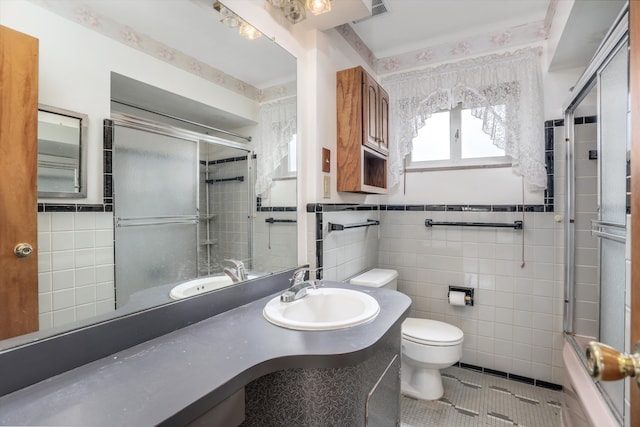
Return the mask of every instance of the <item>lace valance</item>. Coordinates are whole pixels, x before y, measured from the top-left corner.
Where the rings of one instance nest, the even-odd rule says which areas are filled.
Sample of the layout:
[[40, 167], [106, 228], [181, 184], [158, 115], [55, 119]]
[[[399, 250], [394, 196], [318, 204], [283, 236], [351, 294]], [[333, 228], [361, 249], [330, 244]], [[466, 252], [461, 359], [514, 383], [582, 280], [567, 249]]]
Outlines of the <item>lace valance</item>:
[[544, 153], [543, 117], [543, 94], [538, 49], [530, 48], [503, 55], [493, 55], [444, 65], [434, 68], [399, 74], [383, 78], [383, 85], [390, 95], [390, 128], [392, 132], [389, 160], [389, 185], [394, 186], [400, 181], [405, 157], [411, 152], [413, 140], [430, 115], [439, 111], [454, 108], [460, 103], [464, 109], [471, 109], [474, 116], [483, 120], [483, 131], [488, 134], [495, 145], [503, 149], [512, 160], [513, 172], [524, 177], [532, 190], [544, 190], [547, 182]]
[[256, 169], [257, 167], [255, 190], [256, 195], [266, 195], [276, 172], [288, 154], [289, 143], [296, 132], [296, 96], [278, 101], [262, 104], [260, 108], [260, 120], [258, 126], [257, 137], [254, 141], [254, 148], [256, 156]]

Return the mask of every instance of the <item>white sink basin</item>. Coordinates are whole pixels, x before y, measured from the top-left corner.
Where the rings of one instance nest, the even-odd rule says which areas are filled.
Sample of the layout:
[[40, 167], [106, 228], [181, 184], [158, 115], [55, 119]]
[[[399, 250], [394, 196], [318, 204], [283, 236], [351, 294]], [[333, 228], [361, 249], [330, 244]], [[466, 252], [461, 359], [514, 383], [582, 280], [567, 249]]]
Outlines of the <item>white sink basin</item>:
[[362, 324], [376, 317], [379, 312], [379, 305], [376, 299], [365, 293], [354, 290], [338, 288], [319, 288], [317, 289], [309, 289], [306, 296], [292, 302], [280, 302], [280, 295], [272, 299], [267, 303], [263, 311], [263, 315], [269, 322], [285, 328], [299, 330], [330, 330], [346, 328]]
[[[215, 276], [205, 277], [188, 281], [175, 286], [171, 290], [169, 295], [171, 299], [177, 300], [226, 287], [234, 284], [230, 277], [225, 275], [221, 276]], [[248, 275], [247, 280], [258, 277], [257, 275]]]

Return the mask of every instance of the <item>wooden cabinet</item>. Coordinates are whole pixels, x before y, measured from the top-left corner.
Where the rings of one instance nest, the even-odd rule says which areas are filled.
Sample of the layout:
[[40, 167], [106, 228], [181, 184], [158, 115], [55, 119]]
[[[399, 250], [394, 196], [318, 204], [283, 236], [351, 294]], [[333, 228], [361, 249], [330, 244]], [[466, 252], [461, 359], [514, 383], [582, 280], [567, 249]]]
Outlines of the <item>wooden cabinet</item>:
[[367, 73], [360, 66], [337, 72], [337, 187], [338, 191], [385, 194], [387, 190], [387, 156], [389, 151], [388, 138], [388, 125], [389, 97], [382, 87]]

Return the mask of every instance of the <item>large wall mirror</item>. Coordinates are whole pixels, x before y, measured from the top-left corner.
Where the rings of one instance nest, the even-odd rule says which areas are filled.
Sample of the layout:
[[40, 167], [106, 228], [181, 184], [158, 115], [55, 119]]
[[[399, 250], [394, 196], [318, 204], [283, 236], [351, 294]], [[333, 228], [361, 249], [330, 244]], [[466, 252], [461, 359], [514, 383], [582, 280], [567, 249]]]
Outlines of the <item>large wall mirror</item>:
[[[129, 55], [142, 63], [159, 60], [180, 68], [185, 80], [161, 79], [151, 68], [129, 74], [121, 63], [109, 69], [110, 91], [96, 90], [97, 102], [110, 102], [111, 112], [107, 117], [91, 117], [90, 131], [98, 126], [106, 144], [98, 159], [89, 157], [86, 173], [104, 180], [104, 206], [82, 206], [82, 199], [56, 204], [47, 199], [39, 215], [39, 255], [45, 254], [46, 261], [39, 264], [40, 287], [39, 291], [40, 331], [0, 341], [0, 350], [163, 304], [175, 303], [178, 299], [297, 266], [296, 187], [296, 58], [265, 36], [250, 40], [242, 37], [230, 16], [243, 23], [242, 17], [204, 0], [114, 2], [110, 0], [83, 2], [62, 0], [38, 5], [68, 19], [69, 33], [98, 31], [111, 39], [106, 43], [90, 35], [85, 40], [97, 40], [101, 58], [122, 58]], [[215, 100], [205, 103], [189, 98], [182, 89], [192, 78], [207, 84], [216, 95]], [[215, 277], [215, 285], [171, 296], [171, 290], [180, 283], [205, 277]], [[180, 258], [165, 250], [174, 246]], [[45, 79], [52, 78], [46, 70], [40, 70]], [[41, 54], [49, 46], [41, 42]], [[172, 48], [159, 53], [158, 46]], [[117, 52], [103, 51], [109, 45]], [[89, 73], [87, 79], [97, 78]]]

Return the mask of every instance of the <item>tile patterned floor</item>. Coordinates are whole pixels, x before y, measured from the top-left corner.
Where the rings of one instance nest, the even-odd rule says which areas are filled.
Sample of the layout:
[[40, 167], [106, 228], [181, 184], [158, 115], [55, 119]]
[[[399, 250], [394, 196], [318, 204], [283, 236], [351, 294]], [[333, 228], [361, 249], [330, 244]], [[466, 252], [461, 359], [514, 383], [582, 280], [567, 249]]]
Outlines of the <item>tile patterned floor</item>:
[[423, 401], [401, 396], [401, 427], [464, 427], [497, 426], [542, 427], [561, 427], [561, 406], [562, 392], [555, 391], [469, 370], [456, 367], [451, 367], [442, 371], [445, 394], [439, 401]]

